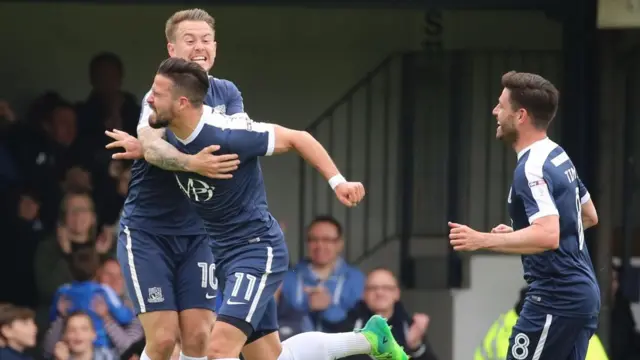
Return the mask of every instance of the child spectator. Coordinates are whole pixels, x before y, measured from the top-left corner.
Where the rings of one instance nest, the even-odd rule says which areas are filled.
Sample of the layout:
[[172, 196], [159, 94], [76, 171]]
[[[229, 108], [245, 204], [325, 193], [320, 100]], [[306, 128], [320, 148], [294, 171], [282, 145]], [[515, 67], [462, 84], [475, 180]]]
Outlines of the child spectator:
[[37, 329], [34, 319], [35, 315], [33, 311], [27, 308], [18, 307], [10, 304], [0, 304], [0, 359], [5, 360], [31, 360], [32, 358], [25, 353], [26, 350], [35, 346], [36, 342]]
[[55, 345], [61, 337], [65, 317], [69, 314], [80, 311], [90, 316], [96, 334], [95, 343], [96, 348], [112, 348], [112, 343], [105, 330], [103, 318], [94, 311], [96, 302], [103, 302], [111, 318], [120, 325], [129, 325], [134, 317], [133, 311], [125, 305], [111, 288], [94, 281], [100, 262], [99, 257], [95, 249], [85, 248], [71, 253], [70, 269], [75, 281], [60, 288], [54, 297], [54, 301], [50, 313], [52, 324], [45, 337], [44, 346], [45, 354], [52, 354]]
[[106, 349], [96, 347], [94, 344], [97, 338], [95, 328], [90, 316], [86, 313], [82, 312], [71, 313], [66, 319], [64, 325], [63, 340], [56, 343], [53, 353], [55, 360], [117, 360], [116, 355]]

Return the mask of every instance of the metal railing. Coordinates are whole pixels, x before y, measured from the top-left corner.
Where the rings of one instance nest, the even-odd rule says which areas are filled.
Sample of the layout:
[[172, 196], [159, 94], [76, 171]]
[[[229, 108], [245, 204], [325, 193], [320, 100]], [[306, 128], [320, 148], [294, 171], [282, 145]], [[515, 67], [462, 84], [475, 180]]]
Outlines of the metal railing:
[[306, 228], [315, 215], [330, 214], [342, 223], [345, 240], [345, 257], [348, 262], [358, 263], [383, 246], [396, 235], [395, 197], [397, 189], [396, 172], [389, 168], [389, 163], [395, 163], [394, 155], [397, 150], [397, 119], [399, 115], [400, 81], [398, 74], [401, 65], [400, 56], [394, 53], [386, 58], [352, 87], [305, 129], [312, 134], [326, 147], [347, 179], [364, 183], [367, 190], [366, 200], [357, 208], [347, 209], [340, 204], [324, 179], [301, 159], [299, 178], [301, 183], [299, 191], [299, 257], [303, 258], [306, 248]]

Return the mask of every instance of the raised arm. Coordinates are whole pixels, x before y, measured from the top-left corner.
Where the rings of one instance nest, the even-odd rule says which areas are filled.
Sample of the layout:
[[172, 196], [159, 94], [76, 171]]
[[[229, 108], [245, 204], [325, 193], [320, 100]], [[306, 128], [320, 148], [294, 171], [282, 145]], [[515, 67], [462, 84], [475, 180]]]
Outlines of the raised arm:
[[275, 141], [274, 142], [274, 154], [281, 154], [293, 150], [299, 153], [307, 162], [313, 166], [322, 174], [325, 179], [329, 180], [341, 174], [330, 156], [323, 146], [308, 132], [290, 129], [279, 125], [273, 124]]
[[241, 158], [250, 158], [258, 156], [269, 156], [273, 154], [281, 154], [293, 149], [310, 164], [316, 168], [327, 180], [341, 202], [347, 206], [354, 206], [361, 201], [365, 194], [364, 187], [361, 183], [349, 182], [342, 176], [334, 162], [322, 145], [310, 134], [305, 131], [294, 130], [275, 124], [254, 122], [245, 114], [238, 114], [231, 117], [230, 121], [222, 119], [212, 121], [220, 121], [221, 126], [227, 126], [230, 133], [226, 140], [229, 151], [240, 154]]
[[333, 160], [325, 149], [312, 135], [305, 131], [294, 130], [278, 125], [274, 125], [274, 153], [278, 154], [283, 153], [293, 149], [303, 157], [306, 162], [313, 166], [322, 174], [336, 194], [337, 198], [346, 206], [355, 206], [361, 201], [365, 194], [364, 186], [358, 182], [348, 182], [340, 173]]

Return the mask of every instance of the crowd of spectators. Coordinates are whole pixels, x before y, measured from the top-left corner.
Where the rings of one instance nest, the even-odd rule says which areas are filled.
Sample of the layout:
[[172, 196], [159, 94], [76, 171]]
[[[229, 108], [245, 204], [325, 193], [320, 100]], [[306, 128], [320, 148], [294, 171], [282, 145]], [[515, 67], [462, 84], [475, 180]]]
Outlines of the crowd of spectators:
[[[0, 254], [0, 271], [5, 274], [4, 285], [0, 290], [0, 358], [4, 360], [33, 359], [78, 360], [137, 360], [144, 346], [144, 334], [126, 292], [120, 267], [115, 257], [119, 217], [131, 176], [129, 163], [111, 159], [112, 153], [104, 148], [108, 141], [103, 131], [115, 128], [134, 134], [140, 110], [139, 100], [122, 89], [124, 66], [116, 54], [100, 53], [90, 62], [88, 74], [93, 89], [84, 101], [74, 104], [54, 92], [47, 92], [36, 98], [23, 116], [18, 115], [8, 102], [0, 100], [0, 194], [2, 201], [0, 221], [5, 235]], [[280, 332], [283, 339], [305, 331], [349, 331], [363, 326], [363, 322], [374, 313], [389, 317], [395, 335], [417, 360], [435, 359], [426, 339], [428, 316], [421, 314], [410, 315], [400, 303], [400, 289], [393, 273], [381, 268], [366, 276], [340, 256], [344, 245], [341, 225], [329, 215], [315, 218], [308, 228], [308, 257], [297, 264], [287, 276], [278, 294], [281, 326]], [[178, 344], [174, 352], [176, 358], [180, 351]]]
[[41, 358], [64, 360], [106, 360], [128, 358], [140, 352], [144, 344], [142, 329], [126, 296], [120, 267], [114, 257], [117, 232], [117, 223], [130, 178], [130, 163], [111, 160], [111, 153], [104, 148], [108, 141], [103, 131], [117, 127], [134, 133], [141, 107], [136, 97], [122, 90], [124, 67], [119, 57], [111, 53], [102, 53], [95, 56], [89, 65], [88, 73], [92, 89], [84, 101], [74, 104], [52, 91], [39, 95], [23, 115], [19, 115], [8, 102], [0, 100], [0, 195], [3, 200], [0, 207], [0, 220], [4, 233], [0, 258], [0, 270], [4, 274], [0, 297], [0, 359]]

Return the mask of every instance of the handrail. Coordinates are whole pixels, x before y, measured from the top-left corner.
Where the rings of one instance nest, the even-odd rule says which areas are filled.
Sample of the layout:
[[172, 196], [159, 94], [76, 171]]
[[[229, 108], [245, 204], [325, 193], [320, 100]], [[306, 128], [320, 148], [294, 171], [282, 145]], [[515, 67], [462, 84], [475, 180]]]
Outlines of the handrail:
[[313, 131], [342, 104], [344, 103], [373, 78], [388, 65], [398, 54], [393, 52], [382, 61], [374, 68], [365, 74], [365, 76], [358, 81], [333, 103], [319, 116], [306, 127], [306, 131]]
[[[386, 220], [390, 215], [388, 202], [390, 187], [389, 173], [385, 172], [381, 178], [373, 177], [380, 162], [387, 164], [390, 160], [389, 152], [397, 145], [383, 135], [389, 133], [390, 126], [394, 126], [396, 113], [391, 110], [392, 105], [390, 98], [399, 94], [392, 94], [393, 61], [399, 57], [397, 52], [386, 57], [325, 109], [316, 119], [307, 126], [306, 130], [314, 134], [327, 148], [332, 155], [339, 147], [344, 158], [341, 166], [347, 178], [360, 178], [368, 188], [373, 178], [380, 179], [376, 191], [383, 196], [380, 205], [372, 205], [373, 200], [366, 201], [359, 209], [362, 216], [349, 209], [340, 220], [348, 240], [345, 249], [345, 257], [348, 261], [359, 263], [386, 244], [395, 235], [387, 232], [395, 230], [388, 226]], [[299, 172], [300, 185], [299, 195], [299, 258], [303, 258], [305, 254], [306, 227], [313, 216], [321, 212], [333, 215], [333, 193], [317, 185], [315, 179], [309, 177], [307, 164], [301, 158]], [[370, 153], [371, 147], [378, 142], [383, 150], [382, 157], [374, 158]], [[371, 215], [380, 208], [382, 222], [374, 220]], [[354, 241], [359, 241], [356, 253], [350, 251]], [[356, 157], [361, 148], [365, 148], [362, 160]], [[343, 127], [339, 138], [334, 130], [340, 130], [339, 126]], [[374, 138], [383, 140], [374, 142]]]

